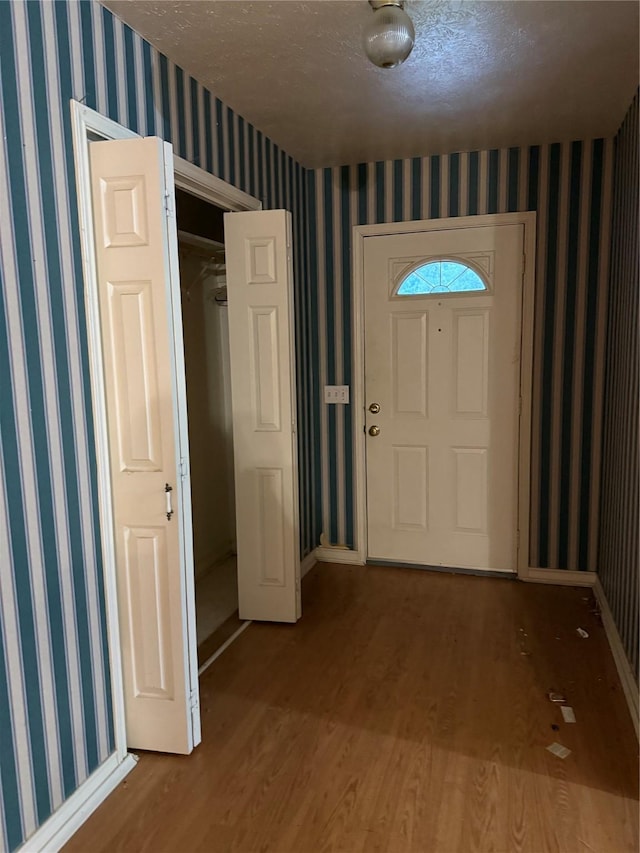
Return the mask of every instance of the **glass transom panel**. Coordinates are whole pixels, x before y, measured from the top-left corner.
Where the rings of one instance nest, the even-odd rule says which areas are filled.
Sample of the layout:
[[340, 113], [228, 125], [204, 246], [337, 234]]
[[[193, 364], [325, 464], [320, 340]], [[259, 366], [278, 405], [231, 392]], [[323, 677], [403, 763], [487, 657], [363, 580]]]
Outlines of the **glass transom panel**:
[[402, 280], [396, 293], [400, 296], [481, 291], [487, 291], [486, 285], [477, 272], [462, 262], [445, 260], [427, 262], [412, 271]]

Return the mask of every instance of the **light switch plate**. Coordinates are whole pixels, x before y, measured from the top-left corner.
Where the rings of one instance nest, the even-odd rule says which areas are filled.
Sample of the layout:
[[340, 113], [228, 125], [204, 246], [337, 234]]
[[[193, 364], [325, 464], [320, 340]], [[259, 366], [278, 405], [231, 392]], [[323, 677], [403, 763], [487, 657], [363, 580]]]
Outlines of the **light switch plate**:
[[324, 402], [328, 404], [349, 404], [349, 385], [324, 385]]

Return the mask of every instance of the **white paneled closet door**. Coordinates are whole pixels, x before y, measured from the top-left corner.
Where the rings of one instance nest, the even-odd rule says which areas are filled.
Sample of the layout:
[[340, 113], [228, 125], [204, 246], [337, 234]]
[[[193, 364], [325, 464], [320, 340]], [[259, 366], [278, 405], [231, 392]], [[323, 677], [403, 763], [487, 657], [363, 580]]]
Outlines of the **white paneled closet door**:
[[301, 617], [295, 376], [293, 318], [293, 294], [291, 220], [287, 210], [225, 213], [225, 239], [228, 293], [237, 526], [239, 614], [242, 619], [294, 622]]
[[95, 142], [90, 145], [91, 181], [108, 425], [120, 633], [124, 682], [127, 743], [128, 747], [188, 754], [200, 740], [188, 446], [178, 272], [172, 147], [156, 138]]

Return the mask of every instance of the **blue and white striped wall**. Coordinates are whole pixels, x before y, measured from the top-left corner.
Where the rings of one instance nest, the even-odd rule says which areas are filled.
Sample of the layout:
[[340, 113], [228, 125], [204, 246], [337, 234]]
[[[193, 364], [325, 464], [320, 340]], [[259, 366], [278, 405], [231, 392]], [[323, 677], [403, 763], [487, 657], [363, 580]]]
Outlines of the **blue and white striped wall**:
[[314, 368], [308, 345], [313, 324], [304, 283], [306, 184], [303, 169], [280, 149], [93, 0], [66, 3], [0, 1], [0, 423], [2, 449], [0, 483], [0, 850], [15, 850], [114, 751], [96, 496], [95, 460], [69, 102], [73, 97], [143, 135], [156, 134], [172, 142], [178, 154], [259, 198], [266, 206], [292, 209], [294, 228], [300, 413], [301, 517], [303, 554], [315, 545], [312, 486], [314, 443], [309, 389]]
[[[518, 211], [537, 210], [537, 231], [534, 381], [531, 481], [532, 499], [530, 566], [535, 567], [593, 571], [596, 566], [606, 300], [613, 142], [598, 139], [550, 145], [474, 152], [328, 168], [308, 173], [310, 290], [320, 327], [312, 349], [319, 362], [318, 384], [351, 384], [353, 377], [351, 358], [351, 227], [355, 225]], [[321, 484], [321, 526], [328, 544], [354, 545], [354, 466], [352, 442], [352, 417], [349, 407], [317, 406], [321, 425], [321, 454], [316, 475]]]
[[615, 140], [615, 166], [613, 200], [612, 242], [604, 405], [604, 437], [602, 467], [602, 496], [600, 528], [599, 578], [636, 679], [639, 680], [639, 630], [640, 616], [639, 585], [639, 551], [640, 545], [638, 524], [640, 509], [639, 423], [640, 389], [638, 330], [640, 277], [638, 198], [640, 194], [638, 152], [639, 97], [637, 93]]
[[604, 331], [612, 145], [602, 140], [525, 149], [479, 152], [307, 172], [264, 136], [94, 1], [0, 0], [0, 517], [0, 849], [14, 850], [113, 752], [90, 394], [69, 104], [72, 97], [144, 135], [157, 134], [173, 143], [178, 154], [261, 199], [265, 206], [292, 209], [294, 226], [302, 555], [314, 548], [323, 529], [331, 543], [353, 543], [353, 463], [349, 407], [326, 409], [321, 403], [321, 384], [351, 382], [350, 225], [513, 210], [537, 210], [539, 224], [534, 425], [532, 566], [593, 569], [598, 507]]

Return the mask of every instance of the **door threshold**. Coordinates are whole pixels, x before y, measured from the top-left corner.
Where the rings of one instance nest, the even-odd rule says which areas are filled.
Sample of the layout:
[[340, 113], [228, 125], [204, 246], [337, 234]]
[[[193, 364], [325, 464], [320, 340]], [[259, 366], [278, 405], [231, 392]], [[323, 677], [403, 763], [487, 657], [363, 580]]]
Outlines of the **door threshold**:
[[447, 566], [413, 563], [408, 562], [368, 559], [365, 565], [384, 567], [392, 567], [423, 570], [444, 573], [462, 574], [471, 575], [479, 577], [486, 577], [499, 578], [509, 580], [517, 580], [517, 571], [505, 569], [488, 569]]

